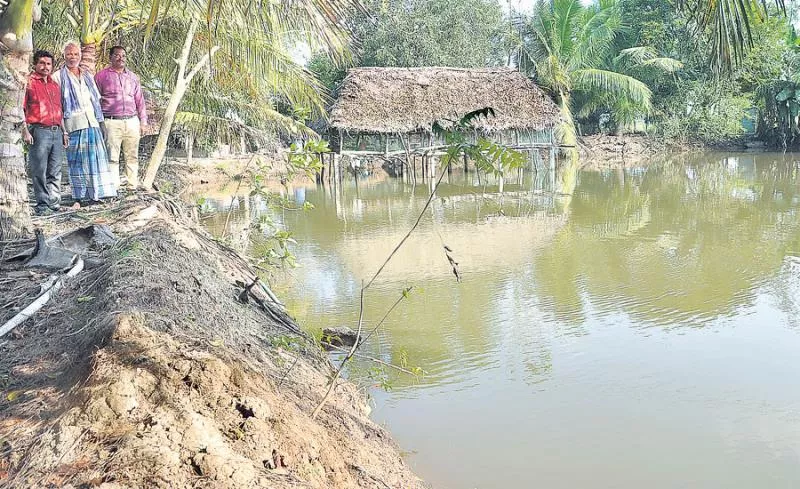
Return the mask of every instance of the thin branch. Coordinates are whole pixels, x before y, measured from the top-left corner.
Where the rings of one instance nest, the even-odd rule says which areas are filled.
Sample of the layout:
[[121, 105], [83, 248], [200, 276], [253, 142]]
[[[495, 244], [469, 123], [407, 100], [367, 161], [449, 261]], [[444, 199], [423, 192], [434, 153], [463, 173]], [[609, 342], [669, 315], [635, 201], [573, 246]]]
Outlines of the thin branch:
[[194, 37], [198, 22], [195, 18], [191, 23], [185, 39], [180, 58], [176, 61], [178, 65], [178, 80], [183, 80], [185, 76], [187, 62], [189, 58]]
[[376, 325], [361, 341], [362, 344], [366, 342], [380, 327], [397, 306], [406, 298], [406, 293], [412, 289], [408, 287], [404, 292], [394, 303], [387, 311], [383, 317]]
[[208, 63], [211, 57], [219, 50], [219, 46], [214, 46], [208, 53], [204, 54], [202, 58], [197, 62], [189, 74], [187, 75], [186, 80], [187, 84], [190, 83], [195, 76], [204, 65]]
[[[362, 358], [399, 371], [416, 377], [420, 377], [418, 373], [412, 371], [394, 364], [390, 363], [368, 355], [358, 353], [354, 353], [354, 357]], [[348, 350], [330, 344], [326, 344], [326, 346], [334, 350], [342, 352], [347, 352]], [[423, 370], [423, 374], [425, 373]]]
[[298, 362], [300, 358], [299, 354], [295, 357], [294, 361], [289, 367], [280, 380], [276, 388], [277, 391], [280, 391], [281, 387], [291, 371], [292, 371], [294, 367]]
[[329, 383], [328, 389], [322, 399], [312, 413], [311, 418], [315, 419], [318, 414], [329, 398], [344, 368], [350, 359], [355, 355], [356, 349], [360, 346], [359, 342], [363, 326], [364, 304], [364, 294], [366, 287], [362, 286], [360, 297], [360, 308], [358, 324], [358, 328], [356, 334], [356, 340], [346, 356], [342, 361]]
[[[316, 417], [329, 398], [342, 372], [346, 365], [355, 355], [356, 350], [364, 343], [360, 340], [363, 327], [364, 303], [364, 295], [366, 291], [377, 278], [392, 258], [416, 229], [424, 216], [434, 197], [452, 160], [442, 166], [442, 171], [415, 223], [390, 254], [372, 278], [366, 285], [362, 285], [360, 293], [360, 307], [358, 325], [355, 342], [343, 360], [330, 381], [326, 392], [322, 399], [311, 414], [312, 420]], [[399, 303], [405, 296], [405, 294], [394, 303], [390, 309], [379, 322], [370, 332], [368, 337], [372, 335], [383, 323], [390, 313]]]
[[387, 258], [364, 288], [364, 290], [368, 289], [373, 283], [410, 236], [416, 229], [424, 216], [434, 197], [441, 183], [446, 172], [447, 167], [451, 164], [451, 160], [445, 165], [443, 165], [442, 171], [434, 187], [416, 221], [412, 227], [396, 246]]

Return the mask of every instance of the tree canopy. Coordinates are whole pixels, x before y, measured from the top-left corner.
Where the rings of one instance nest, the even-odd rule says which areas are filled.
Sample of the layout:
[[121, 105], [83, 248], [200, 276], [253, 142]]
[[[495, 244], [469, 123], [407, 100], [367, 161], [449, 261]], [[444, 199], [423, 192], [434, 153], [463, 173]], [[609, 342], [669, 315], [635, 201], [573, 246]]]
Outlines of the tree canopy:
[[[503, 65], [507, 62], [506, 34], [509, 27], [500, 3], [496, 0], [366, 0], [368, 11], [352, 19], [354, 42], [354, 66], [414, 67], [435, 66], [462, 67], [482, 67]], [[329, 57], [323, 54], [312, 57], [309, 67], [329, 89], [333, 90], [344, 77], [345, 69], [330, 61]]]
[[409, 2], [402, 0], [378, 0], [371, 3], [373, 17], [372, 21], [360, 24], [354, 35], [359, 43], [357, 54], [360, 66], [418, 67], [423, 66], [480, 67], [502, 64], [505, 60], [502, 45], [502, 35], [505, 28], [502, 9], [497, 0], [421, 0]]

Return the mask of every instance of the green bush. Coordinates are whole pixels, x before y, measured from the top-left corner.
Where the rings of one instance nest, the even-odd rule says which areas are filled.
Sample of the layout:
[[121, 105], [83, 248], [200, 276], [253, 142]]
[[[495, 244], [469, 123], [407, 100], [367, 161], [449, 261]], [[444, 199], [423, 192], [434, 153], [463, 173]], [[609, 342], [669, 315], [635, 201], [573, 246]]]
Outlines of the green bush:
[[739, 93], [732, 83], [708, 84], [697, 82], [672, 98], [666, 105], [669, 109], [656, 116], [656, 125], [658, 133], [667, 140], [681, 142], [698, 143], [711, 146], [729, 144], [735, 141], [744, 134], [743, 120], [747, 115], [747, 110], [754, 105], [750, 98]]

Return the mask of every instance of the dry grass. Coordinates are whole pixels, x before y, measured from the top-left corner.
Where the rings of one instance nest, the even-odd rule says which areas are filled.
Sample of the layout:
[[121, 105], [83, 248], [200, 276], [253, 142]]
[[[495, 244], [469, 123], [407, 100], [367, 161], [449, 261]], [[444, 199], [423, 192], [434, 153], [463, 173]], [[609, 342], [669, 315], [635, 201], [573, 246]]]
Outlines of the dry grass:
[[347, 131], [361, 131], [391, 133], [406, 133], [420, 130], [429, 131], [436, 120], [458, 120], [469, 112], [489, 107], [494, 109], [495, 117], [474, 122], [476, 128], [487, 132], [511, 129], [541, 130], [555, 126], [559, 120], [559, 110], [550, 98], [529, 79], [518, 71], [506, 69], [414, 68], [359, 68], [350, 70], [343, 83], [339, 98], [331, 111], [331, 126]]

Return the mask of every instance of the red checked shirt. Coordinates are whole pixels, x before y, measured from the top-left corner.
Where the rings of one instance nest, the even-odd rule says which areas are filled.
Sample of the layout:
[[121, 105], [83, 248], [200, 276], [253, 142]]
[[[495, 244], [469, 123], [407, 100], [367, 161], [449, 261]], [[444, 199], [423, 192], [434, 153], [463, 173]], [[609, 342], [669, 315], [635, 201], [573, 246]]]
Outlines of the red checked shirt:
[[40, 124], [46, 126], [61, 126], [63, 119], [60, 88], [58, 84], [49, 76], [43, 77], [35, 72], [30, 75], [26, 89], [23, 102], [23, 109], [25, 116], [25, 120], [27, 124]]

